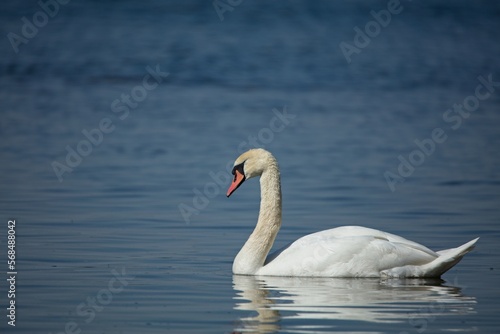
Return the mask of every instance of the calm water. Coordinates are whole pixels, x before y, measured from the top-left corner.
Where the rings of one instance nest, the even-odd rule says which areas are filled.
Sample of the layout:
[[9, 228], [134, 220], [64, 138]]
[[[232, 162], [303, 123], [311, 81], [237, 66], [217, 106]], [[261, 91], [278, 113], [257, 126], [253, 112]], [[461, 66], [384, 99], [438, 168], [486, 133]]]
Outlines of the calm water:
[[[1, 333], [377, 333], [498, 332], [500, 261], [500, 156], [500, 86], [496, 83], [476, 89], [484, 81], [500, 82], [500, 7], [496, 1], [433, 1], [402, 2], [378, 30], [370, 11], [386, 10], [388, 2], [233, 2], [234, 8], [218, 14], [211, 1], [106, 1], [74, 1], [48, 9], [54, 15], [44, 23], [37, 1], [3, 1], [0, 7], [1, 50], [0, 65], [0, 171], [1, 271], [7, 276], [7, 220], [16, 218], [16, 328], [7, 325], [7, 287], [3, 278], [0, 285]], [[261, 146], [273, 151], [282, 168], [284, 224], [274, 247], [279, 247], [307, 233], [342, 225], [358, 224], [398, 234], [437, 250], [457, 246], [475, 237], [481, 237], [476, 249], [439, 280], [307, 279], [238, 277], [231, 274], [232, 260], [252, 230], [257, 217], [259, 189], [257, 180], [249, 181], [228, 200], [224, 195], [228, 185], [226, 168], [246, 147]], [[358, 48], [346, 59], [340, 47], [342, 42]], [[36, 34], [23, 26], [35, 16], [39, 26]], [[356, 37], [355, 26], [364, 30], [368, 22], [370, 37]], [[470, 103], [460, 113], [446, 110], [463, 103]], [[390, 187], [384, 174], [398, 176]], [[399, 167], [402, 159], [418, 166]]]

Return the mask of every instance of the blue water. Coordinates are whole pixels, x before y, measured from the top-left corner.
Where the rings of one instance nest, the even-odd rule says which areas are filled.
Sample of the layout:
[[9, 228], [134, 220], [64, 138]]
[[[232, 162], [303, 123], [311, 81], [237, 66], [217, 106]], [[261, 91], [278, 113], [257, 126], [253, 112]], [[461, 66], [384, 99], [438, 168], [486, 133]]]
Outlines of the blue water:
[[[391, 2], [232, 1], [231, 9], [218, 14], [211, 1], [73, 1], [48, 8], [54, 16], [44, 15], [37, 1], [3, 1], [0, 5], [1, 50], [0, 65], [0, 239], [2, 271], [7, 276], [7, 220], [16, 219], [16, 327], [7, 325], [8, 286], [0, 279], [1, 333], [377, 333], [498, 332], [500, 264], [500, 156], [500, 85], [499, 56], [500, 6], [496, 1], [402, 1], [381, 27], [358, 39], [357, 51], [345, 57], [340, 46], [342, 42], [356, 47], [356, 28], [376, 27], [371, 11], [380, 14]], [[454, 247], [480, 236], [477, 248], [439, 280], [308, 279], [239, 277], [231, 275], [232, 260], [252, 230], [257, 217], [259, 189], [257, 180], [247, 181], [229, 200], [225, 197], [228, 182], [226, 170], [243, 149], [255, 146], [264, 147], [277, 156], [281, 169], [283, 196], [283, 226], [274, 247], [279, 247], [303, 235], [336, 226], [357, 224], [396, 233], [436, 250]], [[36, 19], [38, 32], [23, 36], [23, 25]], [[466, 103], [468, 107], [454, 113], [453, 106]], [[385, 175], [397, 176], [388, 183]]]

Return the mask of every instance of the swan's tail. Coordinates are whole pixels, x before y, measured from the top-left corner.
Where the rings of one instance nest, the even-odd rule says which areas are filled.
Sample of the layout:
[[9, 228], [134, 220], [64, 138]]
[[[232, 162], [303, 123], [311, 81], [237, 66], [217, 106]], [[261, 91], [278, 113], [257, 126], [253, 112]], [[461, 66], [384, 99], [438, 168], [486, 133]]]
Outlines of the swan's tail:
[[463, 256], [472, 250], [479, 238], [476, 238], [463, 245], [456, 248], [449, 249], [436, 252], [439, 256], [434, 260], [426, 264], [418, 266], [407, 266], [395, 268], [381, 272], [382, 276], [389, 277], [415, 277], [424, 278], [422, 277], [432, 278], [439, 277], [449, 270], [461, 260]]
[[430, 263], [424, 266], [424, 273], [425, 277], [438, 277], [442, 275], [450, 269], [460, 261], [463, 257], [467, 253], [474, 249], [475, 245], [479, 238], [470, 241], [459, 247], [445, 250], [438, 251], [439, 257]]

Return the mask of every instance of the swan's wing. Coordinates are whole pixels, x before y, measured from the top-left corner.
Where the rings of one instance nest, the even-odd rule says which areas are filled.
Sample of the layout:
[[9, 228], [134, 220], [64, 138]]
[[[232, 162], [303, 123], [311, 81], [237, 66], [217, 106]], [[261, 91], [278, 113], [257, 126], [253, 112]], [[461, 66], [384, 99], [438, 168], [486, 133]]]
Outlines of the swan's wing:
[[299, 276], [362, 277], [379, 276], [381, 271], [392, 268], [410, 265], [421, 265], [426, 264], [436, 259], [439, 255], [426, 247], [395, 235], [372, 229], [353, 226], [348, 226], [314, 233], [303, 237], [269, 256], [264, 265], [257, 274], [266, 275]]

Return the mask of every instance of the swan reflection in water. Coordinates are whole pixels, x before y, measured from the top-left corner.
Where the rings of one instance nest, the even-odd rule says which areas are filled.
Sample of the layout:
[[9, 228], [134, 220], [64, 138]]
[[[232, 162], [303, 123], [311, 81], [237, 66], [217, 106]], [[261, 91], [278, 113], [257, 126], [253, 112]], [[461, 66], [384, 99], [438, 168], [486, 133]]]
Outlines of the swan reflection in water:
[[[330, 278], [278, 277], [262, 277], [233, 275], [233, 285], [235, 292], [235, 309], [246, 312], [235, 324], [234, 333], [273, 333], [284, 330], [299, 333], [315, 333], [335, 328], [335, 331], [342, 331], [343, 324], [349, 327], [348, 331], [366, 332], [376, 332], [375, 328], [391, 328], [394, 332], [394, 324], [409, 333], [421, 333], [433, 322], [444, 316], [460, 316], [475, 313], [474, 309], [476, 302], [475, 298], [462, 295], [461, 287], [448, 285], [442, 279], [352, 279]], [[460, 328], [447, 328], [447, 330], [467, 330], [459, 320], [454, 322], [440, 325], [461, 326]]]

